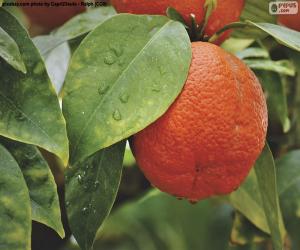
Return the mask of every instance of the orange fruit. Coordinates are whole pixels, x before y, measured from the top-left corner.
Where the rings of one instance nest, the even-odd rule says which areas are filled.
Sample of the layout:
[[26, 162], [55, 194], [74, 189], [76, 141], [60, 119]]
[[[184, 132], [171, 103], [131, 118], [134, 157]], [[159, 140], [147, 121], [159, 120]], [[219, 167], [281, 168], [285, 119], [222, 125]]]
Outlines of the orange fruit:
[[[205, 0], [136, 0], [111, 0], [112, 4], [119, 13], [146, 14], [150, 14], [165, 15], [168, 7], [172, 7], [176, 9], [183, 17], [187, 23], [190, 23], [190, 15], [194, 13], [197, 24], [201, 24], [203, 22], [205, 15], [205, 10], [204, 8]], [[233, 22], [238, 21], [244, 5], [244, 0], [218, 0], [217, 7], [213, 12], [210, 17], [207, 25], [205, 30], [205, 34], [209, 36], [213, 35], [217, 31], [227, 24]], [[231, 32], [226, 30], [222, 35], [217, 42], [219, 44], [229, 37]]]
[[[22, 7], [22, 9], [28, 18], [32, 26], [33, 25], [39, 26], [46, 32], [51, 31], [51, 30], [60, 26], [74, 16], [85, 11], [87, 9], [80, 4], [85, 1], [81, 0], [67, 0], [64, 2], [69, 2], [69, 3], [73, 2], [77, 4], [76, 6], [63, 6], [55, 7], [35, 6], [29, 7], [31, 6]], [[23, 0], [17, 0], [20, 4], [21, 2], [30, 3], [47, 3], [52, 4], [50, 2], [57, 3], [63, 2], [60, 0], [31, 0], [27, 1]]]
[[299, 10], [297, 14], [289, 15], [279, 15], [278, 18], [278, 23], [283, 25], [287, 27], [295, 30], [300, 31], [300, 5], [298, 0], [298, 2]]
[[220, 195], [230, 193], [238, 187], [245, 178], [264, 147], [268, 122], [266, 101], [261, 86], [254, 73], [239, 59], [213, 44], [201, 42], [192, 43], [193, 55], [188, 77], [181, 93], [164, 115], [152, 124], [132, 137], [131, 146], [139, 166], [151, 183], [161, 190], [177, 197], [184, 198], [195, 201], [214, 195]]

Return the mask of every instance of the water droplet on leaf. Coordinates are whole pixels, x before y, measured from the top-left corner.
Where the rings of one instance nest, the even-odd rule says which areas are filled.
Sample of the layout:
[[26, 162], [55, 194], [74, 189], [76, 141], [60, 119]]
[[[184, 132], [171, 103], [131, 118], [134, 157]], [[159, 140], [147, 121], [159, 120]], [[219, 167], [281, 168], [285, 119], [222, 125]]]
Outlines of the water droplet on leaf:
[[120, 121], [122, 118], [120, 111], [117, 109], [113, 112], [113, 119], [117, 121]]
[[25, 157], [30, 160], [32, 160], [37, 156], [37, 152], [29, 152], [25, 154]]
[[101, 96], [102, 95], [105, 94], [109, 87], [109, 86], [104, 83], [102, 83], [99, 85], [98, 92]]
[[119, 98], [122, 103], [127, 103], [129, 99], [129, 95], [126, 93], [124, 93], [120, 95]]
[[117, 57], [120, 57], [123, 53], [123, 48], [122, 47], [118, 45], [113, 45], [115, 46], [111, 45], [110, 44], [110, 48]]
[[108, 54], [104, 59], [104, 63], [108, 65], [113, 65], [115, 63], [116, 59], [114, 55], [112, 54]]
[[85, 207], [81, 210], [83, 214], [88, 214], [89, 210], [87, 207]]
[[152, 91], [156, 92], [160, 92], [161, 88], [161, 87], [158, 83], [154, 83], [152, 86]]
[[82, 175], [79, 174], [77, 177], [77, 180], [79, 184], [82, 184], [83, 183], [83, 179]]
[[22, 121], [26, 120], [26, 119], [25, 115], [21, 112], [17, 112], [15, 116], [15, 117], [18, 121]]
[[161, 66], [159, 66], [159, 71], [162, 76], [166, 74], [168, 72]]
[[95, 190], [99, 187], [100, 183], [99, 181], [95, 181], [94, 184], [94, 188]]

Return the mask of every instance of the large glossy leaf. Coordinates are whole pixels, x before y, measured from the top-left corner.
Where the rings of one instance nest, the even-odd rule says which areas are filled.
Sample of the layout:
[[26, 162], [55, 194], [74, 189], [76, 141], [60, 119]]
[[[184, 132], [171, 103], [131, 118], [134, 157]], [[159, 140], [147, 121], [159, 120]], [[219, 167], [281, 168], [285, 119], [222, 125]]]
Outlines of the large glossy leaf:
[[128, 137], [146, 127], [164, 113], [180, 92], [186, 79], [191, 58], [191, 50], [189, 38], [183, 26], [179, 23], [162, 16], [141, 16], [122, 14], [110, 18], [88, 35], [73, 55], [67, 76], [64, 90], [63, 111], [67, 121], [67, 127], [70, 143], [71, 163], [86, 157], [103, 148]]
[[257, 75], [263, 87], [267, 97], [268, 110], [270, 122], [273, 123], [281, 123], [284, 132], [289, 131], [290, 127], [290, 121], [288, 116], [288, 112], [287, 99], [286, 92], [282, 80], [278, 74], [271, 72], [260, 71], [256, 71], [256, 75]]
[[283, 250], [283, 241], [286, 235], [285, 229], [282, 218], [277, 191], [276, 178], [275, 166], [272, 154], [268, 146], [266, 145], [261, 155], [257, 161], [255, 165], [255, 171], [257, 178], [258, 185], [262, 200], [263, 206], [267, 221], [270, 231], [274, 250]]
[[14, 159], [4, 147], [0, 145], [0, 217], [0, 249], [11, 250], [31, 250], [31, 216], [29, 195], [23, 175]]
[[96, 233], [102, 223], [109, 213], [116, 197], [120, 182], [122, 170], [122, 165], [126, 142], [123, 141], [108, 148], [103, 149], [76, 165], [69, 168], [66, 174], [66, 204], [70, 227], [74, 236], [81, 247], [82, 250], [90, 250], [93, 244]]
[[252, 26], [254, 26], [260, 29], [275, 38], [279, 43], [284, 45], [290, 48], [295, 50], [300, 51], [300, 32], [281, 26], [269, 23], [265, 23], [251, 22], [247, 22]]
[[[245, 6], [240, 18], [242, 21], [249, 20], [257, 22], [272, 23], [276, 23], [276, 16], [274, 15], [270, 15], [269, 12], [269, 2], [274, 1], [272, 0], [249, 0], [245, 1]], [[248, 27], [244, 29], [235, 30], [233, 34], [234, 37], [247, 38], [262, 38], [267, 35], [262, 32], [256, 29], [249, 27]]]
[[34, 38], [35, 43], [39, 49], [42, 55], [46, 54], [56, 47], [65, 42], [74, 39], [87, 33], [94, 29], [98, 25], [108, 18], [116, 14], [115, 10], [110, 6], [106, 7], [103, 7], [92, 9], [87, 12], [77, 15], [67, 22], [65, 24], [49, 35], [41, 36]]
[[18, 46], [12, 38], [0, 27], [0, 57], [1, 57], [9, 64], [14, 68], [19, 71], [26, 73], [26, 68], [21, 57], [20, 52]]
[[240, 188], [229, 196], [228, 198], [231, 204], [257, 227], [263, 231], [271, 234], [274, 246], [274, 249], [281, 249], [282, 241], [285, 236], [285, 232], [278, 200], [275, 169], [272, 154], [267, 146], [266, 146], [256, 163], [254, 168], [250, 173], [246, 180]]
[[0, 134], [6, 137], [23, 142], [40, 146], [62, 158], [65, 163], [68, 161], [68, 142], [66, 133], [65, 122], [60, 109], [57, 97], [48, 76], [43, 62], [37, 50], [30, 39], [26, 31], [13, 16], [3, 9], [0, 9], [0, 26], [15, 40], [19, 47], [22, 57], [27, 69], [27, 74], [21, 73], [0, 61]]
[[53, 228], [62, 237], [64, 237], [64, 230], [61, 221], [61, 217], [56, 185], [54, 178], [48, 165], [36, 147], [31, 145], [27, 145], [22, 143], [16, 142], [1, 138], [0, 141], [9, 151], [18, 163], [20, 167], [29, 190], [32, 212], [32, 219]]

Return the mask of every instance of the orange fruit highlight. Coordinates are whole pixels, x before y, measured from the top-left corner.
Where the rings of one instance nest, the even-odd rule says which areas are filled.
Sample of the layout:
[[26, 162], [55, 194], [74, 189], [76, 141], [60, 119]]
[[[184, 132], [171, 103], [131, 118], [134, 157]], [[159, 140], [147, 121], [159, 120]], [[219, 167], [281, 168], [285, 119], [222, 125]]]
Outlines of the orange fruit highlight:
[[297, 14], [289, 15], [279, 15], [278, 18], [278, 23], [283, 25], [287, 27], [295, 30], [300, 31], [300, 4], [298, 0], [298, 3], [299, 9]]
[[197, 42], [192, 44], [193, 55], [188, 77], [181, 93], [163, 116], [146, 128], [135, 135], [131, 140], [131, 146], [139, 166], [151, 183], [161, 190], [180, 198], [185, 198], [191, 201], [196, 201], [210, 196], [227, 194], [238, 188], [249, 172], [264, 147], [268, 122], [266, 101], [261, 86], [254, 73], [239, 59], [217, 46], [209, 43]]
[[[205, 0], [150, 0], [111, 0], [112, 4], [119, 13], [146, 14], [161, 15], [165, 15], [168, 7], [172, 7], [176, 9], [183, 17], [187, 23], [191, 22], [190, 15], [194, 13], [197, 23], [201, 24], [205, 17], [205, 10], [204, 8]], [[244, 0], [218, 0], [217, 7], [213, 12], [210, 17], [207, 26], [205, 30], [205, 34], [209, 36], [213, 35], [217, 31], [226, 25], [232, 22], [238, 21], [244, 6]], [[230, 36], [231, 31], [226, 31], [222, 35], [217, 42], [219, 44]]]
[[[85, 11], [86, 8], [80, 4], [85, 1], [81, 0], [67, 0], [64, 2], [75, 2], [78, 6], [61, 6], [57, 7], [35, 6], [31, 6], [33, 7], [28, 6], [22, 7], [22, 9], [30, 21], [31, 25], [35, 25], [39, 26], [43, 28], [45, 32], [49, 31], [60, 26], [70, 19], [74, 16]], [[20, 3], [22, 2], [31, 3], [41, 3], [45, 2], [51, 4], [51, 2], [59, 4], [63, 1], [59, 0], [16, 0]]]

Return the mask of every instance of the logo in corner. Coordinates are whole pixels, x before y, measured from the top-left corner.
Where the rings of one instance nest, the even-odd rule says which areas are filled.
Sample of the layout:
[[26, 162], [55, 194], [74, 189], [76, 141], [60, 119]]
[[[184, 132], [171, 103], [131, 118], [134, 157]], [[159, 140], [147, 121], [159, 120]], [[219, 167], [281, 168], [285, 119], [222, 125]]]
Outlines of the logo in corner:
[[299, 9], [298, 2], [296, 1], [273, 1], [269, 3], [269, 13], [272, 15], [294, 15], [298, 13]]

